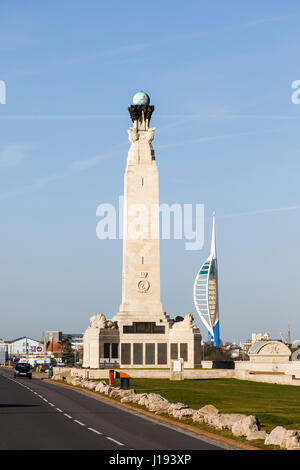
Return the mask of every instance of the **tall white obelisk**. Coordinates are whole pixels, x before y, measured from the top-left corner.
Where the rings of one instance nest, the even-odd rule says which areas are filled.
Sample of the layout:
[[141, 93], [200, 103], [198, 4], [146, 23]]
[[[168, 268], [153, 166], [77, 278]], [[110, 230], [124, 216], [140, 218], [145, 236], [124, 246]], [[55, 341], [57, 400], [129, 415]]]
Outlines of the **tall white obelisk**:
[[159, 236], [159, 213], [158, 208], [159, 202], [158, 173], [154, 151], [151, 143], [154, 137], [155, 128], [150, 128], [149, 124], [154, 107], [150, 105], [149, 96], [143, 92], [138, 92], [133, 99], [133, 105], [128, 109], [134, 126], [128, 130], [130, 145], [124, 179], [124, 223], [123, 248], [122, 297], [122, 301], [118, 315], [118, 320], [143, 321], [160, 321], [164, 315], [160, 298], [160, 259]]

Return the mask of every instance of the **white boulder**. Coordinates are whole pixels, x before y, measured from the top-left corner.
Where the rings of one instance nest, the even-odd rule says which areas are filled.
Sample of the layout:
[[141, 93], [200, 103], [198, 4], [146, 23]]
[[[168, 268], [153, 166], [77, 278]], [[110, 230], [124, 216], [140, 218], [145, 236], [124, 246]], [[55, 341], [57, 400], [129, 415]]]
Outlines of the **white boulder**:
[[253, 431], [249, 432], [246, 436], [246, 438], [248, 441], [257, 440], [262, 439], [260, 440], [265, 440], [268, 435], [266, 431], [261, 431], [261, 430], [259, 431]]
[[266, 445], [276, 445], [290, 450], [295, 449], [300, 449], [300, 432], [296, 430], [288, 430], [281, 426], [277, 426], [277, 427], [273, 429], [271, 433], [266, 437], [265, 442]]
[[95, 388], [96, 393], [97, 392], [104, 393], [105, 390], [108, 386], [106, 382], [102, 380], [103, 381], [98, 382]]
[[268, 445], [276, 445], [280, 446], [282, 445], [286, 435], [286, 431], [287, 431], [284, 427], [280, 426], [278, 426], [272, 430], [265, 440], [265, 444]]
[[204, 422], [216, 428], [221, 430], [223, 429], [227, 429], [232, 430], [233, 425], [234, 425], [239, 422], [246, 417], [246, 415], [240, 414], [229, 413], [227, 414], [212, 414], [204, 416]]
[[143, 396], [147, 395], [143, 393], [141, 394], [135, 394], [131, 396], [125, 397], [129, 399], [134, 403], [139, 403], [139, 402]]
[[300, 431], [291, 431], [296, 433], [293, 435], [287, 436], [285, 440], [284, 445], [287, 450], [300, 450]]
[[213, 416], [216, 416], [220, 414], [219, 410], [213, 405], [205, 405], [205, 406], [198, 410], [193, 414], [193, 421], [198, 423], [202, 423], [207, 422], [212, 419]]
[[87, 388], [89, 384], [89, 381], [87, 380], [83, 380], [81, 383], [81, 387]]
[[135, 390], [133, 389], [125, 390], [117, 388], [113, 388], [109, 394], [109, 396], [113, 398], [115, 397], [117, 398], [131, 396], [135, 394]]
[[220, 414], [220, 412], [214, 405], [208, 404], [210, 405], [206, 405], [198, 410], [199, 412], [200, 413], [204, 415], [209, 415]]
[[150, 410], [150, 411], [159, 412], [167, 412], [168, 409], [170, 405], [170, 403], [164, 398], [161, 395], [153, 393], [149, 393], [151, 394], [141, 394], [140, 398], [138, 393], [137, 395], [138, 403], [140, 406], [144, 406]]
[[158, 394], [152, 393], [151, 392], [148, 396], [148, 402], [145, 401], [145, 406], [150, 410], [148, 411], [161, 412], [167, 412], [168, 409], [170, 405], [169, 401]]
[[96, 387], [98, 383], [95, 381], [89, 381], [89, 382], [86, 387], [87, 388], [90, 390], [95, 390]]
[[148, 394], [138, 394], [134, 393], [136, 394], [130, 394], [126, 396], [124, 396], [121, 400], [122, 403], [135, 403], [140, 404], [139, 402]]
[[80, 378], [76, 377], [73, 377], [71, 381], [71, 384], [75, 386], [77, 386], [81, 384], [81, 382]]
[[182, 419], [189, 418], [193, 418], [193, 416], [195, 413], [197, 411], [190, 408], [183, 408], [183, 409], [173, 412], [173, 416], [179, 418], [180, 420]]
[[168, 409], [168, 413], [169, 415], [173, 415], [173, 411], [174, 412], [184, 409], [189, 408], [189, 406], [180, 402], [176, 402], [178, 403], [171, 403]]
[[143, 406], [148, 407], [149, 401], [148, 394], [144, 393], [145, 394], [141, 394], [141, 396], [138, 402], [137, 403], [141, 406]]
[[191, 409], [189, 406], [179, 402], [178, 403], [172, 404], [169, 407], [167, 411], [169, 415], [180, 419], [192, 417], [196, 412], [196, 411]]
[[109, 395], [110, 393], [113, 389], [111, 386], [107, 385], [107, 386], [104, 391], [105, 396], [106, 395]]
[[260, 425], [258, 419], [253, 415], [252, 415], [244, 417], [232, 425], [232, 431], [233, 435], [238, 437], [241, 436], [246, 436], [251, 433], [253, 432], [260, 431]]

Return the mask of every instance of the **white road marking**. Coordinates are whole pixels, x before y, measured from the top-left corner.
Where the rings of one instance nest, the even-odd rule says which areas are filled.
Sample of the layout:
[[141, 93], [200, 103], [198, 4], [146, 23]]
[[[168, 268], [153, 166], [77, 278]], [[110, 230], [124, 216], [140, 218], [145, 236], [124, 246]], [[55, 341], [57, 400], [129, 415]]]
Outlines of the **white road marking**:
[[77, 420], [74, 420], [74, 422], [75, 422], [82, 426], [85, 426], [85, 424]]
[[110, 437], [106, 437], [107, 439], [112, 441], [117, 444], [121, 446], [124, 446], [124, 444], [119, 442], [119, 441], [116, 440]]
[[[73, 417], [66, 413], [63, 413], [63, 412], [60, 408], [54, 407], [56, 406], [52, 403], [48, 402], [48, 400], [41, 395], [34, 391], [28, 387], [15, 380], [9, 378], [9, 380], [10, 380], [17, 383], [25, 388], [26, 388], [42, 399], [46, 402], [51, 406], [56, 408], [57, 411], [62, 412], [64, 415], [65, 416], [70, 419], [73, 419]], [[110, 437], [106, 436], [106, 440], [107, 439], [115, 443], [120, 446], [122, 446], [126, 445]], [[104, 434], [94, 429], [89, 427], [88, 429], [93, 432], [99, 435], [103, 435]], [[80, 420], [75, 420], [73, 421], [82, 426], [85, 426], [85, 424], [79, 421]]]
[[103, 435], [104, 434], [92, 428], [88, 428], [89, 430], [99, 435]]

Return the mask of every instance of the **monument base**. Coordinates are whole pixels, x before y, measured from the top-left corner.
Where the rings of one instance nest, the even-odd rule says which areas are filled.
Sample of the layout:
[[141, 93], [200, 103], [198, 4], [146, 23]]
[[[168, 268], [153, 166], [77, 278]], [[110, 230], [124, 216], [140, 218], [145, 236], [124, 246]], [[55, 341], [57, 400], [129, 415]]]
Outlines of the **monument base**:
[[111, 363], [117, 362], [121, 368], [170, 368], [171, 361], [182, 359], [183, 367], [191, 369], [201, 367], [201, 335], [199, 330], [193, 323], [193, 315], [187, 314], [183, 320], [179, 321], [172, 320], [164, 313], [159, 322], [146, 321], [126, 321], [124, 315], [116, 316], [111, 320], [106, 320], [103, 313], [90, 318], [91, 324], [84, 333], [84, 354], [83, 367], [100, 368], [104, 366], [104, 361]]

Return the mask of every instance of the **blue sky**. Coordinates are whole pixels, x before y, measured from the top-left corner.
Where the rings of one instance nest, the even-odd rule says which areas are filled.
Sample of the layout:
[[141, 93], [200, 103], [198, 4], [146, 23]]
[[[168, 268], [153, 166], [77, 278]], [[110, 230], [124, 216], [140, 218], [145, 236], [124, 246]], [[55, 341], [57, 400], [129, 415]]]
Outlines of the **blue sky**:
[[199, 267], [209, 252], [212, 211], [216, 211], [221, 333], [223, 340], [244, 340], [254, 332], [268, 331], [276, 339], [291, 324], [293, 339], [300, 339], [299, 296], [299, 238], [300, 233], [299, 156], [300, 105], [291, 103], [292, 81], [299, 79], [299, 36], [300, 6], [298, 2], [260, 1], [246, 2], [154, 0], [150, 4], [145, 2], [59, 1], [46, 2], [2, 0], [0, 8], [0, 77], [7, 85], [7, 102], [0, 106], [0, 152], [1, 276], [0, 291], [2, 319], [0, 337], [9, 338], [27, 335], [40, 338], [43, 330], [58, 329], [67, 332], [83, 332], [91, 315], [101, 312], [110, 317], [117, 312], [121, 299], [121, 241], [96, 239], [96, 207], [103, 202], [116, 204], [123, 191], [123, 176], [129, 144], [126, 132], [131, 123], [127, 110], [136, 91], [144, 89], [156, 107], [151, 124], [157, 128], [154, 143], [160, 177], [160, 201], [168, 203], [205, 203], [205, 244], [201, 251], [185, 251], [184, 240], [161, 241], [161, 287], [164, 309], [172, 316], [195, 313], [192, 298], [193, 281]]

